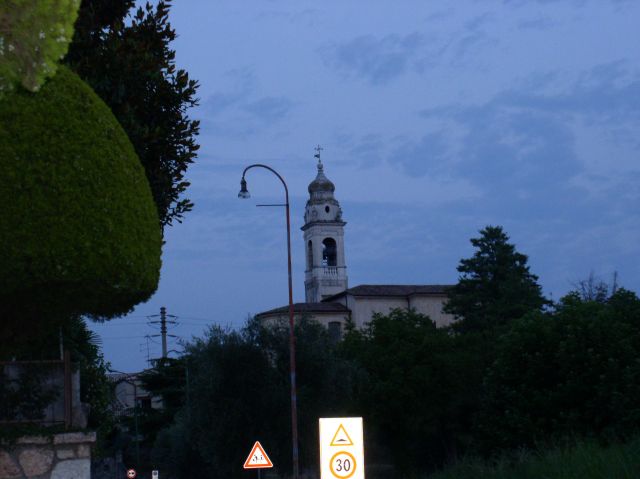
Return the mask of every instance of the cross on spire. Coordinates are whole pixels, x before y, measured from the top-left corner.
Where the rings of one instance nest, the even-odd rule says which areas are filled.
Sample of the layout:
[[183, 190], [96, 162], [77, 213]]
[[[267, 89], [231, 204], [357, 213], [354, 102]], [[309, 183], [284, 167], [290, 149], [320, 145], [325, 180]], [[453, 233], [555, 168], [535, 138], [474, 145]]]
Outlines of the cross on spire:
[[318, 144], [314, 149], [316, 152], [317, 153], [313, 156], [316, 158], [320, 161], [321, 153], [321, 151], [325, 148], [323, 148]]

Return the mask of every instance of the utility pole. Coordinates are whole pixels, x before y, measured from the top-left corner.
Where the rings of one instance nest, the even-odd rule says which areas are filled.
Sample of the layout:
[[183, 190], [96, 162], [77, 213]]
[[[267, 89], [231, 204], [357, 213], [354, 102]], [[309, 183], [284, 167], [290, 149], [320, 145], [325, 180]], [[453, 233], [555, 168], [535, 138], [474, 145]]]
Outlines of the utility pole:
[[167, 333], [166, 318], [166, 309], [163, 305], [160, 310], [161, 325], [162, 347], [162, 358], [167, 358], [167, 341], [166, 337]]
[[[167, 357], [168, 350], [167, 345], [167, 336], [176, 337], [173, 335], [168, 334], [167, 324], [175, 324], [177, 323], [175, 315], [167, 314], [166, 307], [162, 306], [160, 309], [160, 316], [156, 315], [150, 316], [155, 318], [159, 317], [161, 319], [157, 320], [150, 321], [150, 323], [155, 324], [160, 324], [160, 334], [162, 342], [162, 359], [168, 358]], [[158, 336], [157, 334], [152, 336]]]

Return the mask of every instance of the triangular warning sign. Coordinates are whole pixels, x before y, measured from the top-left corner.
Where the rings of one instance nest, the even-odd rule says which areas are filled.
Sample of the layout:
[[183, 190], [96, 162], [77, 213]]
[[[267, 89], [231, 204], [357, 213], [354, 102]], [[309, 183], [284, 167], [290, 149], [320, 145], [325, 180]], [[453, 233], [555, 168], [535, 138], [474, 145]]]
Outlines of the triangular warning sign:
[[352, 446], [353, 442], [346, 431], [343, 425], [340, 424], [329, 446]]
[[251, 451], [244, 464], [244, 469], [269, 468], [273, 467], [273, 464], [267, 455], [260, 443], [257, 440]]

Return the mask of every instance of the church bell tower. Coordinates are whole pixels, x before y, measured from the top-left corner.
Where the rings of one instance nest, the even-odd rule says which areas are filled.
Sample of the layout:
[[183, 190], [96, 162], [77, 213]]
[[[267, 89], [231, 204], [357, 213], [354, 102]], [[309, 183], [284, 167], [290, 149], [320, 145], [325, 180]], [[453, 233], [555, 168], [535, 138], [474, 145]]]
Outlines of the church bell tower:
[[334, 197], [335, 186], [324, 174], [320, 153], [322, 149], [318, 145], [315, 156], [318, 160], [316, 177], [308, 186], [310, 197], [306, 205], [304, 218], [305, 222], [303, 227], [306, 257], [305, 286], [306, 303], [318, 302], [327, 297], [341, 292], [347, 289], [347, 280], [344, 250], [344, 227], [346, 223], [342, 219], [342, 211], [338, 202]]

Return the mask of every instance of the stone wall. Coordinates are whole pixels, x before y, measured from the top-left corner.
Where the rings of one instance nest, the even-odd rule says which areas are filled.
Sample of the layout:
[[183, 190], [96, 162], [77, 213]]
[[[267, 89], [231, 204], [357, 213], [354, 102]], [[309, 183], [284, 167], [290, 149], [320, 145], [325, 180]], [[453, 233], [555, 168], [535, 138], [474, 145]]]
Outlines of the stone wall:
[[15, 444], [10, 447], [0, 448], [0, 479], [91, 479], [91, 446], [96, 440], [95, 432], [84, 433], [80, 432], [58, 434], [48, 437], [43, 436], [23, 437], [17, 440]]

